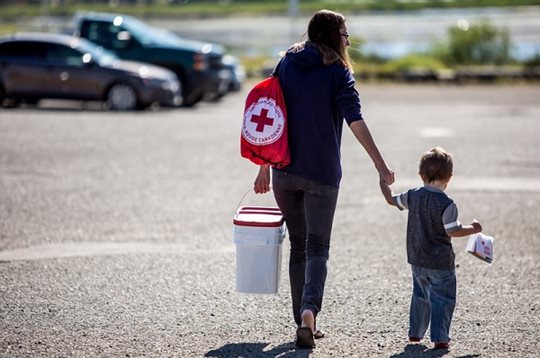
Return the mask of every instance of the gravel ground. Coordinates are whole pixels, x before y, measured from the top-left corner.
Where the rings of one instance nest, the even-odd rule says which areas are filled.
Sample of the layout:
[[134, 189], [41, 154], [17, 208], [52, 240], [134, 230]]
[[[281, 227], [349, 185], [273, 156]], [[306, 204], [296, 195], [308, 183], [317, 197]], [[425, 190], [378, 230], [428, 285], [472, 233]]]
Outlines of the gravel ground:
[[[349, 132], [343, 135], [344, 176], [335, 221], [325, 301], [318, 322], [328, 335], [312, 350], [295, 350], [286, 271], [289, 244], [284, 242], [280, 289], [278, 295], [250, 295], [235, 293], [235, 251], [231, 219], [241, 197], [252, 183], [256, 168], [238, 156], [239, 131], [245, 90], [216, 103], [205, 103], [195, 109], [160, 110], [137, 113], [108, 113], [97, 108], [84, 110], [54, 102], [37, 109], [0, 110], [0, 357], [375, 357], [536, 357], [540, 348], [540, 252], [538, 214], [540, 203], [540, 111], [538, 86], [377, 86], [359, 86], [368, 125], [388, 162], [396, 170], [395, 192], [418, 184], [417, 163], [421, 152], [439, 144], [455, 154], [455, 176], [447, 192], [457, 201], [464, 223], [476, 218], [484, 225], [485, 233], [495, 237], [495, 261], [491, 266], [465, 253], [466, 238], [455, 240], [458, 286], [458, 302], [452, 327], [453, 342], [450, 351], [435, 351], [429, 342], [413, 346], [406, 342], [411, 280], [405, 254], [405, 214], [386, 205], [378, 191], [376, 172]], [[248, 195], [245, 204], [271, 203], [270, 197]]]

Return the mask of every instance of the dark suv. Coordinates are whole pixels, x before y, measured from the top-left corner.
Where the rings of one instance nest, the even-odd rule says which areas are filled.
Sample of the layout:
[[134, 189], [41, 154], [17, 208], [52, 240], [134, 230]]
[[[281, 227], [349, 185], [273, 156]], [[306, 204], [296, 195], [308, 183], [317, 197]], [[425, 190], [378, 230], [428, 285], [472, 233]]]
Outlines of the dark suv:
[[75, 35], [85, 38], [114, 52], [121, 58], [155, 64], [169, 69], [176, 73], [182, 85], [183, 91], [184, 104], [189, 106], [195, 104], [206, 96], [216, 98], [226, 93], [231, 83], [231, 71], [224, 66], [223, 61], [224, 49], [218, 45], [183, 39], [168, 31], [152, 27], [133, 17], [118, 14], [96, 13], [83, 13], [75, 15]]

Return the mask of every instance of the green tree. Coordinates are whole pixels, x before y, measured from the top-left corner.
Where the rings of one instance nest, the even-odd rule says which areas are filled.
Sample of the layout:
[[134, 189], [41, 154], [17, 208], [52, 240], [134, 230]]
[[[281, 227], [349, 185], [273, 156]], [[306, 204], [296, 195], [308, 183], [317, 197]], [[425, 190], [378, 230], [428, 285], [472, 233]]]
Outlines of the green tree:
[[447, 51], [443, 56], [444, 61], [451, 65], [501, 65], [510, 63], [512, 59], [510, 54], [511, 42], [509, 34], [506, 29], [499, 29], [492, 25], [487, 19], [477, 24], [470, 25], [466, 22], [462, 22], [456, 26], [449, 28], [448, 33], [449, 34]]

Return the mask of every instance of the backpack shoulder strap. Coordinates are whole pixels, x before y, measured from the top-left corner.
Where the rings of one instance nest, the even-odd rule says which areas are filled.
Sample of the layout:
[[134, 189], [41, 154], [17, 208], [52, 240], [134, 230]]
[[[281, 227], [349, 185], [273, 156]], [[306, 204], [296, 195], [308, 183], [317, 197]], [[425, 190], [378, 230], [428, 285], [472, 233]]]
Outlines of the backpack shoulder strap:
[[278, 75], [280, 68], [282, 62], [284, 57], [282, 57], [278, 62], [273, 71], [271, 74], [272, 77], [279, 77]]

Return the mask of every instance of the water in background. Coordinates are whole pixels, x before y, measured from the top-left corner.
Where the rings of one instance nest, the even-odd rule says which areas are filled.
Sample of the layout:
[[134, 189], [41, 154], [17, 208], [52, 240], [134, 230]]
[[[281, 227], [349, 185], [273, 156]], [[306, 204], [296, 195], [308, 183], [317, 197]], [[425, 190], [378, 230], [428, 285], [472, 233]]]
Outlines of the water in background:
[[[499, 8], [453, 9], [424, 10], [411, 12], [375, 13], [347, 16], [348, 31], [352, 36], [361, 38], [365, 41], [362, 50], [367, 53], [373, 53], [390, 58], [398, 57], [407, 53], [426, 50], [437, 41], [444, 41], [447, 36], [447, 29], [458, 24], [473, 24], [487, 18], [495, 27], [508, 29], [514, 46], [512, 50], [513, 56], [521, 60], [540, 54], [540, 6]], [[213, 19], [173, 20], [148, 21], [154, 25], [166, 28], [188, 38], [210, 41], [228, 46], [238, 54], [273, 55], [287, 48], [290, 43], [301, 40], [307, 26], [309, 17], [300, 17], [293, 19], [286, 17], [248, 17]]]

